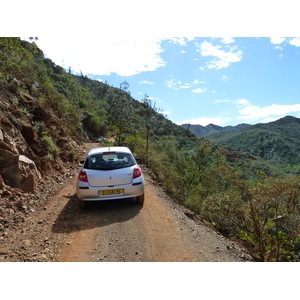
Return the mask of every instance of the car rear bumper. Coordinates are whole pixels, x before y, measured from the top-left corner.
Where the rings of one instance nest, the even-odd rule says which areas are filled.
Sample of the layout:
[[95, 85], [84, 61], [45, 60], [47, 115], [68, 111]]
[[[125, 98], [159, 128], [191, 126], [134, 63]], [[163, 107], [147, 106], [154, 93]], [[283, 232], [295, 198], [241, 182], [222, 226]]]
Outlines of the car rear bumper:
[[[112, 200], [126, 198], [136, 197], [141, 196], [144, 192], [144, 183], [145, 182], [141, 181], [140, 182], [136, 182], [131, 184], [109, 187], [108, 186], [104, 187], [92, 187], [87, 184], [89, 183], [84, 183], [80, 182], [80, 184], [77, 184], [76, 191], [77, 196], [80, 200], [87, 201], [93, 201]], [[124, 191], [120, 194], [115, 194], [103, 196], [100, 196], [100, 191], [115, 190], [117, 189], [121, 189]]]

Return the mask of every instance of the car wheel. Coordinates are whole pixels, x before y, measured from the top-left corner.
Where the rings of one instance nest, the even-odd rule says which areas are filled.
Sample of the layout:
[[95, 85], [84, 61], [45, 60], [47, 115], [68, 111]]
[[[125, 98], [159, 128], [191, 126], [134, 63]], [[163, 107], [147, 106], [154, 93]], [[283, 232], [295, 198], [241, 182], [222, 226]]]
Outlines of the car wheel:
[[144, 202], [145, 195], [143, 193], [142, 195], [137, 197], [137, 203], [139, 204], [143, 204]]

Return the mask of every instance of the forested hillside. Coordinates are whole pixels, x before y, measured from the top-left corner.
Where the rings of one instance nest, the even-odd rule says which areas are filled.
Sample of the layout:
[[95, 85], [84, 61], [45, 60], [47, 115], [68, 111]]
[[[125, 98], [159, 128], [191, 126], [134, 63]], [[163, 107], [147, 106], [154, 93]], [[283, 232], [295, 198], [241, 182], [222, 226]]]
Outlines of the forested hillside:
[[242, 129], [239, 131], [224, 133], [217, 133], [213, 134], [208, 137], [211, 141], [218, 143], [226, 147], [239, 151], [246, 152], [263, 160], [287, 172], [298, 174], [300, 174], [300, 119], [294, 117], [288, 116], [271, 123], [263, 124], [258, 124]]
[[[113, 139], [115, 145], [125, 145], [130, 147], [151, 175], [166, 191], [174, 199], [200, 216], [204, 222], [234, 239], [240, 240], [248, 247], [255, 258], [262, 261], [300, 261], [299, 219], [300, 215], [300, 177], [278, 177], [277, 171], [256, 156], [238, 152], [217, 145], [203, 138], [198, 138], [190, 131], [173, 123], [158, 112], [148, 96], [139, 101], [130, 97], [130, 84], [124, 81], [116, 88], [83, 76], [76, 76], [44, 57], [43, 53], [34, 43], [29, 43], [16, 38], [0, 38], [0, 193], [1, 197], [0, 222], [0, 234], [9, 223], [15, 211], [24, 209], [19, 197], [25, 192], [35, 193], [43, 181], [53, 179], [57, 173], [65, 174], [67, 169], [78, 163], [78, 156], [82, 142], [94, 140], [100, 136]], [[291, 142], [288, 147], [298, 147]]]

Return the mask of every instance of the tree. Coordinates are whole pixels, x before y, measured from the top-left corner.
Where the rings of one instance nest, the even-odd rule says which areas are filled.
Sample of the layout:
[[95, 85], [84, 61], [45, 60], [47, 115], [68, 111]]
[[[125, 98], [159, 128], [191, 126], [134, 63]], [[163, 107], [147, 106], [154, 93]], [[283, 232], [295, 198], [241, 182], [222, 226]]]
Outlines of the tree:
[[142, 105], [140, 111], [141, 116], [144, 118], [145, 131], [146, 145], [146, 163], [148, 164], [149, 143], [149, 142], [151, 135], [153, 135], [155, 131], [159, 126], [157, 122], [159, 120], [158, 115], [158, 114], [160, 110], [156, 108], [156, 103], [152, 104], [152, 102], [149, 96], [145, 94], [145, 96], [143, 100], [142, 101]]
[[110, 123], [113, 124], [116, 129], [116, 135], [117, 135], [116, 139], [119, 145], [121, 145], [122, 139], [127, 132], [128, 134], [131, 130], [133, 122], [133, 115], [132, 111], [133, 109], [128, 92], [129, 85], [126, 81], [120, 84], [120, 89], [115, 92], [115, 93], [111, 95], [110, 104]]
[[24, 71], [24, 67], [26, 66], [26, 62], [32, 58], [32, 54], [37, 50], [35, 43], [25, 43], [26, 47], [23, 47], [19, 38], [11, 37], [2, 37], [0, 40], [0, 77], [4, 78], [8, 83], [12, 81], [14, 77], [15, 79], [23, 75]]

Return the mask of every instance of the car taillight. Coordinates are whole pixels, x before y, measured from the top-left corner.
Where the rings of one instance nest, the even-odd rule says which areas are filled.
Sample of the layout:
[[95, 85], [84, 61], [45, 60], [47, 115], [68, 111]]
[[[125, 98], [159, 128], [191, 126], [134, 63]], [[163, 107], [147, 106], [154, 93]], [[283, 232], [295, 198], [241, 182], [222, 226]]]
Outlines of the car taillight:
[[84, 182], [88, 182], [88, 178], [86, 172], [87, 171], [81, 170], [78, 176], [78, 180]]
[[135, 167], [133, 172], [133, 176], [132, 179], [134, 179], [140, 177], [142, 174], [142, 172], [140, 168], [139, 167]]

